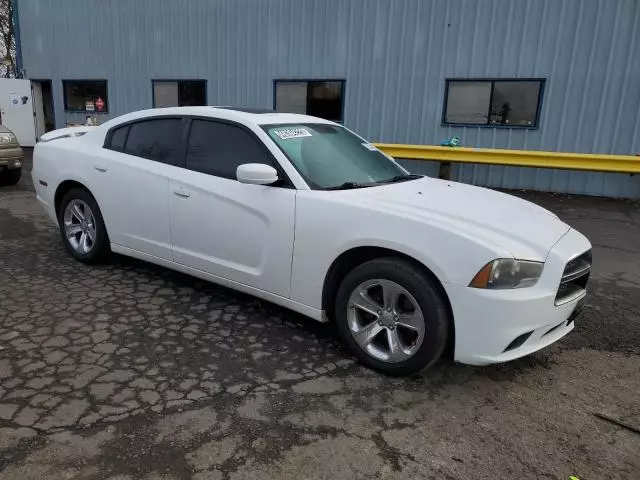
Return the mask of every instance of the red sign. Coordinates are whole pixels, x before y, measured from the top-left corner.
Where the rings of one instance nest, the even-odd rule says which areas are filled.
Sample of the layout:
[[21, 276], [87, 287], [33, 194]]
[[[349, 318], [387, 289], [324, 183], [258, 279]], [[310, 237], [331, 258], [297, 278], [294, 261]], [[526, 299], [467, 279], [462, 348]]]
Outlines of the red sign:
[[104, 107], [104, 102], [101, 97], [98, 97], [96, 101], [95, 102], [95, 107], [96, 107], [98, 111], [102, 111]]

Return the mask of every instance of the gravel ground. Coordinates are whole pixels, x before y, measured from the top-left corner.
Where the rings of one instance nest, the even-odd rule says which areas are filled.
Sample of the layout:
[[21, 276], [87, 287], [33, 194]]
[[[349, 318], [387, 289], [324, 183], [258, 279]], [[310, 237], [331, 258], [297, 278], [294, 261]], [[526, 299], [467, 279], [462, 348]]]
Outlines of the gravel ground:
[[582, 480], [640, 478], [640, 434], [593, 415], [599, 413], [640, 429], [640, 207], [634, 202], [543, 194], [521, 194], [552, 210], [592, 239], [595, 259], [589, 301], [572, 334], [546, 350], [508, 364], [481, 368], [458, 365], [444, 360], [419, 378], [389, 379], [358, 366], [337, 341], [333, 329], [257, 299], [138, 261], [117, 256], [107, 265], [90, 268], [72, 260], [64, 250], [58, 232], [36, 204], [28, 172], [18, 186], [0, 189], [0, 478], [5, 479], [374, 479], [565, 479], [574, 474]]

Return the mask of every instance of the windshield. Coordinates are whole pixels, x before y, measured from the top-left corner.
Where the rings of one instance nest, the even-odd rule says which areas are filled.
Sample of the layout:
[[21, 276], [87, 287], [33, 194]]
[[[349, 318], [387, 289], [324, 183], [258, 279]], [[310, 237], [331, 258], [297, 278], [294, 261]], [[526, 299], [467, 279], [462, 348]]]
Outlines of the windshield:
[[404, 179], [414, 178], [401, 167], [373, 146], [342, 127], [324, 124], [288, 124], [284, 125], [268, 125], [263, 128], [288, 158], [312, 189], [331, 189], [354, 188], [378, 185]]

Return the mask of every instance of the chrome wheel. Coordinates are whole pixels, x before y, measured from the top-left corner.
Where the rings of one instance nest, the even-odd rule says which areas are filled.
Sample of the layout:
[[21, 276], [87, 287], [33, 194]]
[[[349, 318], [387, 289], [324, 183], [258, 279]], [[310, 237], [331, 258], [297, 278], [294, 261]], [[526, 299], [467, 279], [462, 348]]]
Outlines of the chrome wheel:
[[64, 229], [67, 240], [72, 248], [76, 251], [82, 254], [86, 254], [90, 252], [94, 246], [96, 241], [96, 224], [94, 215], [89, 206], [83, 200], [77, 199], [69, 201], [64, 213]]
[[412, 357], [419, 349], [424, 339], [425, 331], [425, 320], [418, 303], [408, 290], [399, 284], [389, 280], [381, 279], [372, 279], [360, 284], [351, 294], [348, 301], [347, 321], [350, 331], [358, 345], [371, 356], [379, 360], [392, 363], [402, 362]]

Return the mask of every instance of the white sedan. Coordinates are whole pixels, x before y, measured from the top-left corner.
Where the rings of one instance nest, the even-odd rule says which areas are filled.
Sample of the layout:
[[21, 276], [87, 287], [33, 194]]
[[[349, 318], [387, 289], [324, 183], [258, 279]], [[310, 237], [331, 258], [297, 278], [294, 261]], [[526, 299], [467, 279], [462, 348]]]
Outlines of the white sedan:
[[142, 259], [260, 297], [320, 321], [334, 321], [343, 340], [364, 364], [391, 375], [411, 374], [423, 370], [448, 351], [457, 361], [478, 365], [511, 360], [532, 353], [560, 339], [571, 330], [584, 299], [591, 265], [590, 241], [545, 209], [512, 196], [481, 188], [411, 174], [379, 150], [341, 125], [309, 116], [217, 107], [185, 107], [140, 111], [121, 116], [100, 126], [52, 131], [35, 147], [32, 177], [39, 201], [59, 228], [70, 255], [83, 262], [94, 264], [113, 252]]

